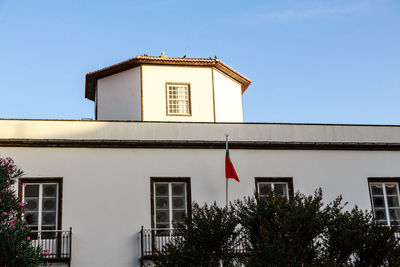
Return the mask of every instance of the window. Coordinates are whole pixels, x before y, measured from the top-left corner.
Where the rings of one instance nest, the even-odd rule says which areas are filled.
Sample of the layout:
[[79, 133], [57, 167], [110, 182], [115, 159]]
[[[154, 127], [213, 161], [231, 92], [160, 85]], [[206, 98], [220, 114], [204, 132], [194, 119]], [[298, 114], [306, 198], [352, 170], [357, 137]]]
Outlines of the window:
[[152, 217], [153, 219], [152, 224], [153, 228], [173, 228], [174, 223], [182, 222], [186, 216], [191, 214], [190, 180], [191, 178], [151, 178], [152, 209]]
[[[62, 178], [36, 179], [25, 178], [19, 180], [19, 187], [20, 199], [27, 204], [25, 205], [26, 210], [24, 215], [28, 224], [33, 231], [40, 231], [57, 230], [61, 229], [61, 202], [62, 182]], [[46, 234], [42, 234], [42, 238], [46, 238]]]
[[191, 115], [190, 96], [190, 84], [176, 83], [166, 83], [167, 107], [167, 115]]
[[375, 220], [378, 224], [391, 226], [400, 224], [400, 212], [399, 189], [399, 184], [400, 178], [369, 178], [369, 184], [370, 194], [373, 212]]
[[273, 177], [271, 178], [255, 178], [256, 186], [257, 193], [262, 197], [266, 196], [272, 192], [275, 194], [278, 194], [290, 199], [294, 197], [293, 190], [293, 180], [292, 178], [280, 177]]

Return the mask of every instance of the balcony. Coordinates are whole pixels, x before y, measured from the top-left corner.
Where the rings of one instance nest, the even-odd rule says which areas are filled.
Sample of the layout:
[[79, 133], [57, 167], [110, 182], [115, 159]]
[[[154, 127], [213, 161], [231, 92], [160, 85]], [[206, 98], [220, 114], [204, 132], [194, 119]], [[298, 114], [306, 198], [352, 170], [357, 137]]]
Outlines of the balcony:
[[44, 253], [44, 257], [46, 261], [51, 262], [62, 262], [67, 263], [70, 267], [71, 259], [71, 255], [72, 233], [72, 227], [68, 230], [49, 230], [35, 231], [31, 231], [30, 235], [31, 241], [32, 246], [39, 246], [43, 249]]
[[[161, 251], [164, 246], [169, 243], [173, 242], [180, 237], [173, 234], [173, 229], [145, 229], [142, 227], [140, 232], [141, 252], [141, 256], [140, 260], [143, 267], [143, 262], [146, 260], [152, 260], [158, 251]], [[242, 243], [238, 242], [234, 249], [235, 254], [243, 254], [246, 252]]]
[[[173, 234], [173, 229], [144, 229], [142, 225], [140, 233], [141, 251], [140, 260], [142, 266], [144, 266], [144, 261], [149, 261], [153, 260], [155, 255], [156, 255], [157, 251], [161, 251], [164, 246], [169, 243], [174, 242], [179, 236]], [[234, 247], [234, 251], [235, 255], [247, 255], [243, 243], [239, 241]], [[395, 238], [400, 239], [400, 232], [395, 232]]]

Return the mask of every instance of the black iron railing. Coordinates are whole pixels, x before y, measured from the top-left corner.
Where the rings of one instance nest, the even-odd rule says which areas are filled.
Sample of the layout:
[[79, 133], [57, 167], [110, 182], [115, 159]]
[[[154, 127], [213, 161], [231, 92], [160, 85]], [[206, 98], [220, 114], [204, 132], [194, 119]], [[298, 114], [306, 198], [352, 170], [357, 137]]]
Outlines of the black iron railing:
[[[148, 259], [152, 259], [158, 251], [161, 251], [164, 246], [168, 244], [176, 241], [180, 237], [174, 234], [174, 229], [145, 229], [142, 227], [140, 232], [141, 248], [141, 261]], [[241, 254], [246, 252], [243, 244], [239, 239], [233, 249], [234, 253]]]
[[31, 231], [30, 238], [32, 246], [40, 246], [44, 253], [44, 257], [46, 261], [53, 262], [65, 262], [70, 263], [71, 259], [72, 230], [72, 227], [68, 230], [49, 230], [35, 231]]

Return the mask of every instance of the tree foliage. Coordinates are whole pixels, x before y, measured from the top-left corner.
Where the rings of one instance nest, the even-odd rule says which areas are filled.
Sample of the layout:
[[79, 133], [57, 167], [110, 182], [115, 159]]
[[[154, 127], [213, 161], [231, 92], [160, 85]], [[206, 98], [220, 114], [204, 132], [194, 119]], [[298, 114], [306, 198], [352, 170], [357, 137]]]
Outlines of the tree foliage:
[[374, 222], [370, 213], [361, 211], [356, 207], [349, 211], [345, 209], [346, 205], [340, 196], [334, 201], [324, 206], [322, 200], [322, 190], [320, 189], [312, 196], [307, 196], [297, 193], [291, 201], [279, 196], [270, 195], [265, 198], [252, 197], [236, 202], [236, 212], [244, 232], [249, 256], [242, 262], [247, 266], [399, 266], [400, 258], [399, 239], [394, 236], [398, 228], [391, 228], [378, 225]]
[[246, 249], [249, 253], [249, 257], [245, 259], [247, 264], [251, 266], [299, 266], [303, 265], [310, 266], [317, 263], [320, 242], [318, 241], [318, 237], [323, 233], [324, 227], [327, 223], [327, 218], [321, 209], [322, 205], [322, 195], [310, 196], [306, 197], [297, 194], [292, 201], [288, 201], [281, 196], [268, 195], [270, 196], [260, 198], [256, 197], [248, 197], [241, 201], [237, 201], [235, 206], [237, 215], [240, 220], [243, 232], [246, 239]]
[[215, 202], [210, 207], [206, 204], [202, 207], [196, 204], [193, 205], [193, 213], [192, 218], [188, 218], [181, 224], [175, 225], [174, 234], [177, 238], [166, 246], [158, 254], [155, 262], [157, 266], [200, 266], [204, 267], [211, 266], [219, 266], [219, 260], [223, 261], [224, 266], [234, 266], [238, 259], [233, 256], [234, 252], [233, 248], [236, 246], [239, 238], [238, 221], [234, 214], [233, 210], [229, 210], [226, 208], [219, 208]]
[[396, 226], [391, 228], [376, 224], [373, 219], [371, 213], [365, 212], [355, 207], [350, 211], [344, 211], [344, 205], [341, 204], [343, 198], [339, 197], [324, 209], [329, 219], [324, 232], [323, 263], [338, 266], [400, 266], [400, 253], [399, 238], [395, 238], [399, 230]]
[[[348, 209], [340, 196], [332, 202], [325, 205], [322, 200], [322, 190], [318, 189], [313, 196], [307, 196], [297, 193], [292, 200], [288, 200], [279, 195], [271, 194], [265, 197], [254, 196], [235, 201], [229, 208], [219, 208], [215, 203], [210, 207], [206, 205], [200, 207], [195, 203], [192, 219], [188, 219], [182, 224], [176, 226], [175, 234], [179, 236], [159, 253], [156, 262], [156, 266], [219, 266], [219, 259], [223, 260], [225, 266], [367, 266], [400, 266], [400, 254], [399, 239], [395, 237], [397, 227], [390, 228], [376, 224], [369, 212], [362, 211], [356, 207]], [[245, 249], [245, 253], [237, 254], [233, 248], [237, 246], [238, 239]]]
[[16, 179], [22, 175], [22, 171], [16, 167], [14, 161], [10, 158], [0, 158], [0, 266], [15, 267], [24, 266], [28, 267], [37, 266], [44, 263], [41, 249], [30, 246], [29, 226], [22, 217], [25, 203], [19, 202], [16, 196], [14, 186]]

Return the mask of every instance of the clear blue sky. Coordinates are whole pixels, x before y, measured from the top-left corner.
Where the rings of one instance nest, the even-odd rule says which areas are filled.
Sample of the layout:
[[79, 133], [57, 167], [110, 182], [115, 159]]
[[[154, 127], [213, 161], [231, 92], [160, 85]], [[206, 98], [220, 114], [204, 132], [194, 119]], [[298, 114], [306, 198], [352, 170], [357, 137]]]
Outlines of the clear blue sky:
[[244, 95], [245, 120], [249, 122], [287, 122], [400, 124], [400, 0], [362, 0], [324, 1], [320, 0], [240, 1], [183, 1], [179, 0], [117, 1], [30, 1], [0, 0], [0, 118], [41, 118], [74, 119], [93, 117], [93, 102], [84, 98], [84, 79], [86, 73], [141, 54], [158, 55], [164, 50], [168, 56], [208, 57], [217, 55], [220, 59], [254, 81]]

